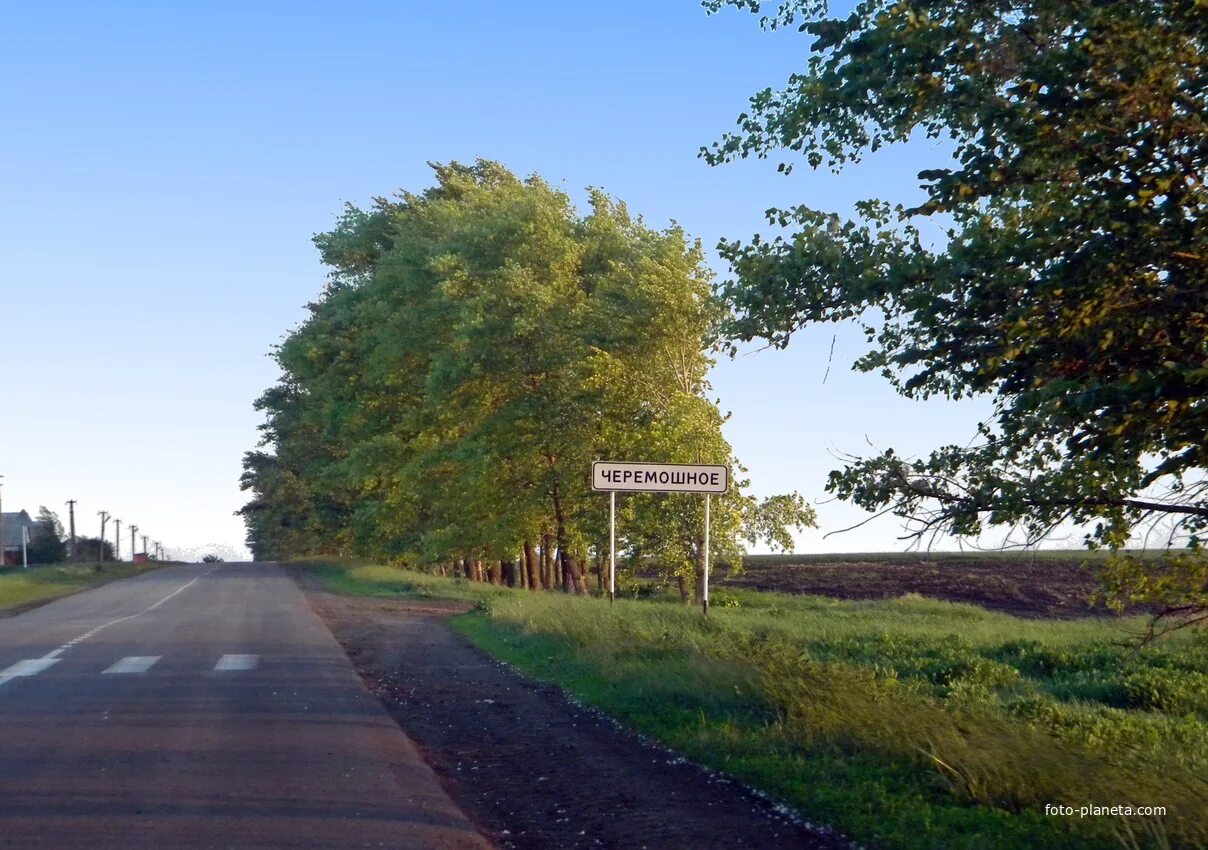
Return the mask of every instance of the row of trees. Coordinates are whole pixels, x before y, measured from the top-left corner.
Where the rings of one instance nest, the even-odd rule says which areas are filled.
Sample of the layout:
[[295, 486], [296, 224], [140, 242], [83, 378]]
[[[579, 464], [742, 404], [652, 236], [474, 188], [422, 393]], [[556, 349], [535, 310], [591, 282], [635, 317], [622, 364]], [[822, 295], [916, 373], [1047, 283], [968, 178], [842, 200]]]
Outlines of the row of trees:
[[[724, 417], [708, 396], [709, 347], [724, 316], [700, 250], [680, 229], [653, 230], [602, 191], [591, 191], [587, 213], [537, 176], [522, 180], [495, 162], [435, 165], [436, 185], [420, 194], [404, 193], [364, 210], [349, 206], [333, 231], [315, 237], [331, 278], [306, 321], [275, 350], [284, 377], [256, 402], [265, 415], [262, 447], [245, 455], [243, 485], [254, 496], [243, 509], [250, 548], [258, 559], [315, 554], [354, 554], [459, 569], [472, 578], [586, 594], [591, 568], [607, 556], [608, 500], [589, 490], [592, 459], [724, 464], [743, 472], [721, 432]], [[659, 566], [689, 600], [700, 571], [703, 552], [703, 509], [699, 498], [635, 495], [617, 501], [625, 556]], [[791, 547], [791, 530], [813, 523], [813, 512], [796, 493], [754, 500], [740, 481], [713, 506], [713, 557], [738, 561], [741, 540]]]
[[[852, 457], [827, 485], [840, 498], [906, 519], [920, 539], [978, 534], [989, 526], [1016, 526], [1032, 544], [1067, 522], [1088, 527], [1087, 545], [1123, 550], [1141, 533], [1161, 531], [1171, 556], [1163, 562], [1117, 557], [1108, 590], [1117, 603], [1154, 602], [1179, 623], [1208, 620], [1208, 260], [1208, 7], [1200, 0], [1001, 0], [870, 0], [835, 18], [821, 0], [704, 0], [710, 10], [729, 5], [759, 13], [766, 28], [793, 27], [812, 38], [809, 61], [782, 89], [757, 92], [735, 131], [701, 153], [711, 164], [771, 155], [837, 171], [888, 144], [924, 137], [945, 139], [941, 160], [918, 173], [924, 198], [913, 208], [869, 199], [850, 220], [802, 205], [767, 213], [778, 235], [720, 244], [735, 273], [715, 302], [699, 253], [678, 231], [651, 232], [598, 192], [586, 217], [538, 180], [520, 182], [494, 164], [439, 167], [436, 189], [347, 214], [336, 230], [316, 240], [336, 273], [309, 320], [277, 352], [287, 377], [262, 398], [268, 451], [249, 454], [244, 482], [257, 496], [244, 510], [257, 554], [354, 550], [440, 561], [509, 558], [530, 548], [559, 553], [560, 581], [582, 589], [582, 561], [601, 551], [603, 508], [585, 489], [588, 461], [597, 456], [734, 463], [704, 381], [709, 339], [788, 341], [797, 330], [822, 322], [856, 322], [871, 343], [856, 368], [881, 372], [907, 397], [991, 395], [996, 411], [969, 444], [939, 447], [927, 457]], [[686, 499], [625, 499], [626, 551], [654, 556], [688, 578], [700, 553], [698, 505]], [[757, 505], [735, 492], [718, 513], [723, 549], [744, 533], [774, 538], [811, 517], [794, 495]], [[938, 222], [946, 237], [933, 247], [920, 236], [924, 222]]]

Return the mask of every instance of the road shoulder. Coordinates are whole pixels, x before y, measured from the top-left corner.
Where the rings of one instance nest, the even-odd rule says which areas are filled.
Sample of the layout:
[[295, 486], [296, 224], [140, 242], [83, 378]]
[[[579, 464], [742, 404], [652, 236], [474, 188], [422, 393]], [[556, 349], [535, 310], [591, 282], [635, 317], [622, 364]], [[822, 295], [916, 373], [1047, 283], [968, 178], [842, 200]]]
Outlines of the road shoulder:
[[420, 602], [332, 595], [296, 573], [311, 605], [344, 648], [358, 672], [429, 761], [456, 802], [502, 847], [797, 848], [846, 846], [837, 840], [820, 835], [780, 813], [774, 805], [743, 787], [633, 735], [599, 713], [578, 705], [557, 688], [533, 682], [480, 652], [444, 624], [444, 618], [467, 609], [464, 603]]

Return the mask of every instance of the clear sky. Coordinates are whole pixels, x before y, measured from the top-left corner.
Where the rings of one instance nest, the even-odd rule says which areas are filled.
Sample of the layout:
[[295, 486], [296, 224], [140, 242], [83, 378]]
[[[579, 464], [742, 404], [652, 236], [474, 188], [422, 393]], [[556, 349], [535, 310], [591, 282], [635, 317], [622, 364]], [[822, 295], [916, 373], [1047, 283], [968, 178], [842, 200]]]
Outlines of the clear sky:
[[[519, 173], [537, 172], [582, 197], [583, 186], [603, 186], [656, 226], [674, 219], [711, 248], [722, 237], [748, 237], [762, 227], [765, 208], [800, 203], [846, 213], [859, 198], [917, 199], [916, 171], [945, 157], [931, 142], [887, 150], [838, 177], [799, 166], [789, 178], [777, 173], [774, 160], [708, 167], [696, 153], [727, 130], [756, 89], [778, 85], [806, 60], [808, 35], [761, 32], [754, 17], [731, 9], [709, 18], [696, 0], [556, 4], [529, 2], [127, 2], [110, 4], [46, 2], [7, 5], [0, 63], [0, 331], [6, 410], [0, 418], [0, 462], [5, 510], [48, 506], [66, 515], [65, 499], [77, 498], [80, 530], [94, 535], [102, 507], [184, 555], [224, 546], [228, 558], [244, 551], [238, 482], [242, 454], [258, 440], [252, 402], [278, 375], [267, 351], [299, 320], [325, 275], [309, 237], [332, 226], [343, 203], [430, 185], [427, 161], [498, 159]], [[733, 417], [726, 430], [759, 495], [794, 490], [821, 502], [834, 454], [892, 445], [908, 454], [969, 437], [988, 405], [906, 402], [878, 378], [848, 371], [863, 339], [854, 329], [838, 330], [830, 376], [823, 382], [833, 330], [821, 327], [803, 335], [786, 351], [763, 351], [720, 363], [712, 378], [716, 394]], [[851, 534], [822, 537], [864, 517], [850, 505], [818, 504], [822, 529], [801, 535], [797, 551], [875, 551], [901, 548], [896, 521], [879, 521]]]

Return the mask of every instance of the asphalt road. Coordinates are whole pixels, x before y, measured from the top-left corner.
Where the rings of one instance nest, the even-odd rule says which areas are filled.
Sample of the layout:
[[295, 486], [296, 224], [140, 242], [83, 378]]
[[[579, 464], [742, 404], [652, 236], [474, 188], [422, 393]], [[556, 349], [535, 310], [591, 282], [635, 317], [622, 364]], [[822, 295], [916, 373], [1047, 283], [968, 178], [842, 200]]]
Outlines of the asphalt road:
[[72, 596], [0, 622], [0, 846], [27, 848], [482, 848], [490, 845], [445, 793], [412, 744], [362, 684], [338, 644], [282, 569], [271, 565], [225, 564], [167, 568]]

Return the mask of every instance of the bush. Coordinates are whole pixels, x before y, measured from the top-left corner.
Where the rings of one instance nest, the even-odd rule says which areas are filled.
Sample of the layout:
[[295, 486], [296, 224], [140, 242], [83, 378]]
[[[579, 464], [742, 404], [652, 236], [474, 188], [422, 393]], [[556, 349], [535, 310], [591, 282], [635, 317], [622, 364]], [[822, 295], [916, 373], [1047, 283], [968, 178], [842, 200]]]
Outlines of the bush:
[[32, 564], [46, 564], [61, 563], [67, 561], [67, 545], [44, 526], [40, 526], [35, 531], [26, 549], [28, 561]]
[[1122, 684], [1128, 707], [1177, 715], [1196, 714], [1208, 721], [1208, 674], [1159, 668], [1147, 668], [1126, 676]]

